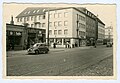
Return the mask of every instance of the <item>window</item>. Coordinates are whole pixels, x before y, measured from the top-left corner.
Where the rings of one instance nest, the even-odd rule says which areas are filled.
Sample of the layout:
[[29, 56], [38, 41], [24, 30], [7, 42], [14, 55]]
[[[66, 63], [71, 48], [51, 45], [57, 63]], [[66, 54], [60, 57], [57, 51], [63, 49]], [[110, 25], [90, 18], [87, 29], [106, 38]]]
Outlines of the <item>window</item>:
[[49, 22], [49, 26], [52, 27], [52, 22]]
[[52, 14], [49, 14], [49, 17], [52, 18]]
[[31, 16], [31, 22], [33, 20], [33, 16]]
[[64, 17], [68, 17], [68, 12], [65, 12], [64, 15]]
[[43, 19], [45, 19], [45, 15], [43, 15]]
[[58, 26], [62, 26], [62, 22], [60, 20], [58, 23]]
[[41, 17], [39, 14], [39, 19], [40, 21]]
[[52, 30], [49, 30], [49, 35], [52, 35]]
[[55, 13], [54, 16], [54, 18], [57, 18], [57, 13]]
[[29, 14], [30, 14], [30, 11], [26, 12]]
[[37, 11], [35, 10], [32, 12], [35, 13]]
[[39, 11], [41, 10], [37, 10], [37, 14]]
[[41, 27], [41, 23], [40, 22], [39, 27]]
[[27, 17], [27, 21], [29, 21], [29, 17]]
[[45, 27], [45, 23], [42, 23], [42, 27]]
[[22, 18], [20, 18], [20, 22], [22, 22]]
[[64, 26], [67, 26], [68, 25], [68, 21], [64, 21]]
[[54, 22], [54, 26], [57, 26], [57, 22]]
[[26, 22], [26, 17], [24, 17], [24, 21]]
[[31, 24], [31, 27], [33, 27], [33, 24]]
[[57, 35], [57, 30], [54, 30], [54, 35]]
[[17, 18], [17, 22], [19, 22], [19, 18]]
[[58, 34], [61, 35], [62, 34], [62, 30], [58, 30]]
[[60, 13], [58, 13], [58, 18], [62, 17], [62, 14]]
[[35, 24], [35, 28], [37, 28], [37, 24]]
[[35, 22], [36, 20], [36, 15], [34, 18]]
[[66, 28], [64, 31], [65, 36], [66, 35], [68, 34], [68, 30]]

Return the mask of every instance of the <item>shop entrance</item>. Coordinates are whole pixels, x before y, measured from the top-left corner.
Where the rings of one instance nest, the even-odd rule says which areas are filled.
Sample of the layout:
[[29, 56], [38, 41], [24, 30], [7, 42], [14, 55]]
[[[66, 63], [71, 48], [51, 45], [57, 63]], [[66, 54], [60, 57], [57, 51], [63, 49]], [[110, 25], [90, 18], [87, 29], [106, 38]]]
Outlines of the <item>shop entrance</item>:
[[[21, 42], [21, 36], [8, 36], [6, 42], [7, 40], [7, 50], [15, 50], [16, 48], [16, 47], [20, 46]], [[18, 49], [19, 49], [19, 48], [18, 47]]]

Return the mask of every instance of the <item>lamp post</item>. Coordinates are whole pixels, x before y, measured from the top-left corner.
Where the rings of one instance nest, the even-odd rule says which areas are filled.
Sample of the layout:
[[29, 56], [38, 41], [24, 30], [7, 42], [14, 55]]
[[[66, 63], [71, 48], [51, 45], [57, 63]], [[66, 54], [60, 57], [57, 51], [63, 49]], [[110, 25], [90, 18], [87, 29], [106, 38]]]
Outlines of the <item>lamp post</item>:
[[77, 33], [78, 45], [79, 47], [79, 39], [78, 30], [79, 32], [78, 25], [79, 21], [78, 20], [78, 13], [77, 16], [77, 30], [76, 28]]
[[47, 38], [47, 44], [49, 49], [49, 8], [48, 10], [44, 9], [43, 12], [48, 12], [48, 20], [47, 21], [48, 25], [47, 29], [48, 27]]

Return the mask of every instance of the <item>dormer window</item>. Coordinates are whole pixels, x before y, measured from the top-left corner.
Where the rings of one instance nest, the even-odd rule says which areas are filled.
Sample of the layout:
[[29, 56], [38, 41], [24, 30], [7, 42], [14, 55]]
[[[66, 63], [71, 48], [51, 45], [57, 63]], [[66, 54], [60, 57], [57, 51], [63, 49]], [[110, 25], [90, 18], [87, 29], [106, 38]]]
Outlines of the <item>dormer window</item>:
[[27, 14], [27, 12], [24, 12], [24, 14]]
[[37, 11], [35, 10], [32, 12], [35, 13]]
[[31, 11], [28, 11], [28, 15], [30, 12]]
[[41, 10], [37, 10], [37, 14], [39, 11]]

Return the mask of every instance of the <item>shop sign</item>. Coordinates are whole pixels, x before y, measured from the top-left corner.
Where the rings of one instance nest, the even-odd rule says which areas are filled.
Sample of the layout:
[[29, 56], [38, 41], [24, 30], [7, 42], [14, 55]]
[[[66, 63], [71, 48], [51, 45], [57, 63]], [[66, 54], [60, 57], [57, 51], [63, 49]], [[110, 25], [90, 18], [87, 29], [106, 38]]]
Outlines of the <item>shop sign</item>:
[[22, 35], [21, 32], [16, 32], [17, 37], [18, 36], [21, 36]]
[[10, 31], [10, 35], [13, 35], [13, 33], [14, 32]]
[[10, 31], [9, 30], [9, 35], [20, 36], [22, 35], [22, 32]]

